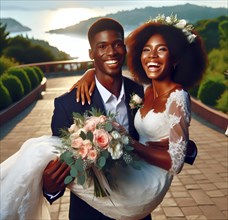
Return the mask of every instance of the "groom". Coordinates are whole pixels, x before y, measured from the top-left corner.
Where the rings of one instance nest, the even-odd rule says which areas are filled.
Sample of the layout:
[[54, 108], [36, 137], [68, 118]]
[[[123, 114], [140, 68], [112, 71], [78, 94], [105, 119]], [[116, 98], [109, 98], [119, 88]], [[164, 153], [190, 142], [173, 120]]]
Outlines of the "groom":
[[[129, 102], [131, 94], [135, 93], [143, 97], [143, 88], [129, 79], [122, 76], [122, 68], [126, 54], [126, 49], [124, 43], [124, 31], [122, 26], [115, 20], [107, 18], [103, 18], [96, 21], [90, 28], [88, 32], [88, 37], [91, 48], [89, 52], [90, 57], [94, 62], [96, 81], [96, 87], [91, 97], [91, 105], [87, 104], [83, 105], [75, 101], [75, 89], [69, 93], [67, 93], [55, 99], [55, 107], [51, 124], [53, 135], [58, 136], [60, 135], [59, 128], [68, 128], [73, 122], [72, 117], [72, 113], [75, 112], [83, 113], [93, 107], [99, 109], [105, 113], [110, 112], [114, 113], [118, 112], [117, 118], [117, 122], [124, 126], [132, 137], [137, 138], [137, 133], [134, 127], [134, 114], [130, 108]], [[67, 165], [57, 160], [49, 164], [45, 170], [43, 176], [43, 188], [44, 194], [47, 199], [51, 203], [61, 196], [62, 196], [65, 190], [65, 186], [63, 182], [65, 178], [68, 174], [70, 169]], [[107, 220], [111, 219], [91, 207], [86, 203], [71, 192], [70, 199], [70, 205], [69, 216], [70, 220]], [[152, 216], [148, 215], [143, 220], [150, 220]]]

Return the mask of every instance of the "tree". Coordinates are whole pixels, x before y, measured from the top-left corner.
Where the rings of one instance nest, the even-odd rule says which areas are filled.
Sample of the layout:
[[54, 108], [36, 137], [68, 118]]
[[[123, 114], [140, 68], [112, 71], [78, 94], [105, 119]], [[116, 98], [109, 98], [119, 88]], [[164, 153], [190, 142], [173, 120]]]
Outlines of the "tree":
[[47, 49], [43, 47], [36, 45], [35, 45], [28, 39], [21, 36], [16, 36], [10, 40], [10, 46], [5, 50], [5, 54], [7, 57], [11, 57], [15, 59], [17, 61], [23, 64], [33, 63], [36, 62], [40, 62], [51, 61], [55, 60], [55, 59], [51, 52]]
[[0, 46], [0, 56], [3, 55], [3, 50], [8, 47], [9, 43], [9, 38], [8, 40], [9, 32], [6, 32], [6, 23], [4, 26], [0, 21], [0, 43], [1, 41]]

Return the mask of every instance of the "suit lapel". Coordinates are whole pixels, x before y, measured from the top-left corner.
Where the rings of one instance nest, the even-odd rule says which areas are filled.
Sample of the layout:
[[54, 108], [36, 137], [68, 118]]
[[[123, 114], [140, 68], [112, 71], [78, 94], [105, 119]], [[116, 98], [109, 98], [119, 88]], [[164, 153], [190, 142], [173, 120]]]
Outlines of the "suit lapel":
[[96, 86], [92, 97], [92, 107], [99, 109], [100, 109], [100, 111], [104, 114], [106, 114], [105, 109], [102, 98], [97, 88]]
[[134, 134], [134, 116], [133, 112], [134, 113], [130, 107], [129, 102], [130, 104], [130, 99], [132, 92], [133, 92], [131, 86], [130, 88], [129, 84], [126, 83], [126, 79], [124, 77], [124, 81], [125, 95], [125, 103], [127, 108], [127, 112], [129, 124], [129, 134], [132, 135]]

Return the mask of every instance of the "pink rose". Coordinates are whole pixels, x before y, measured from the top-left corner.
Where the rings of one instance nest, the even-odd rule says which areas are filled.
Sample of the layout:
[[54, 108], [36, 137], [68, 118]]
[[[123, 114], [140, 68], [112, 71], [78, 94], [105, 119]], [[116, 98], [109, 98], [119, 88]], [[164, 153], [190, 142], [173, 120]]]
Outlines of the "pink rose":
[[104, 123], [106, 121], [107, 117], [103, 115], [102, 115], [99, 117], [100, 123]]
[[87, 133], [86, 132], [86, 130], [81, 128], [79, 129], [70, 135], [71, 140], [75, 139], [79, 137], [80, 137], [81, 132]]
[[71, 141], [71, 146], [76, 149], [80, 148], [83, 144], [83, 139], [80, 137], [76, 138]]
[[88, 148], [86, 149], [91, 149], [92, 148], [92, 144], [90, 140], [83, 140], [83, 143], [82, 143], [84, 147]]
[[96, 128], [97, 124], [102, 123], [106, 121], [106, 116], [102, 115], [98, 117], [92, 116], [87, 119], [85, 123], [84, 129], [88, 131], [92, 131], [93, 132]]
[[103, 149], [107, 149], [108, 147], [109, 142], [111, 138], [111, 137], [108, 132], [107, 132], [103, 129], [98, 129], [94, 131], [94, 143], [98, 145], [99, 147]]
[[92, 133], [95, 129], [96, 127], [96, 123], [97, 124], [95, 120], [92, 119], [94, 118], [91, 118], [85, 122], [84, 130], [85, 129], [87, 131], [92, 131]]
[[83, 159], [86, 157], [89, 151], [89, 149], [84, 146], [82, 146], [79, 150], [78, 152], [79, 154], [82, 158]]
[[77, 125], [73, 124], [69, 127], [71, 128], [68, 128], [68, 130], [71, 134], [72, 133], [75, 131], [75, 126]]
[[90, 150], [87, 155], [87, 158], [90, 160], [95, 161], [97, 159], [97, 155], [98, 155], [96, 150]]

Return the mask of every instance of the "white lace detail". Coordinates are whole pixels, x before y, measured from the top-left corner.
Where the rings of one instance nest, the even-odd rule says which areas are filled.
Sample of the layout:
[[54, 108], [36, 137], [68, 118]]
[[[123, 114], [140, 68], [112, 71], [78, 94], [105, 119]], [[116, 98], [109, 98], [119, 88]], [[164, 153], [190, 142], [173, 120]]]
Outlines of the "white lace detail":
[[180, 117], [178, 117], [174, 114], [170, 114], [169, 117], [169, 122], [168, 120], [170, 128], [172, 128], [177, 124], [180, 122]]
[[188, 97], [188, 93], [183, 90], [176, 90], [170, 94], [170, 96], [167, 101], [166, 105], [166, 109], [169, 109], [170, 105], [174, 102], [176, 102], [177, 107], [181, 107], [182, 111], [184, 114], [184, 116], [188, 123], [190, 123], [191, 113], [189, 110], [190, 110], [189, 102], [187, 102], [189, 98]]
[[176, 90], [170, 94], [170, 96], [167, 100], [166, 107], [168, 122], [170, 127], [169, 140], [169, 148], [168, 152], [169, 152], [171, 158], [172, 164], [170, 171], [171, 173], [176, 174], [174, 173], [179, 173], [182, 168], [184, 161], [188, 140], [188, 129], [190, 122], [191, 118], [190, 103], [188, 93], [183, 90]]
[[186, 149], [187, 142], [181, 137], [178, 141], [174, 142], [170, 142], [169, 145], [169, 149], [168, 151], [171, 157], [172, 161], [172, 166], [170, 170], [170, 172], [174, 174], [178, 173], [181, 169], [184, 162], [185, 157], [186, 153], [184, 149], [183, 151], [184, 146]]

